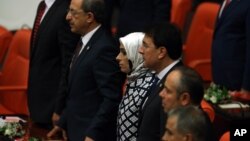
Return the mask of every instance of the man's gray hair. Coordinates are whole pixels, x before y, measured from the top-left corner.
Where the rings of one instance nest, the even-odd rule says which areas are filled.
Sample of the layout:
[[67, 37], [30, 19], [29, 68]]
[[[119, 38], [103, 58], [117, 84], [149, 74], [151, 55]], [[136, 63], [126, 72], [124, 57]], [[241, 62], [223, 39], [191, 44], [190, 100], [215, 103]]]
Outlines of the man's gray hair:
[[177, 117], [176, 129], [179, 133], [184, 135], [187, 134], [191, 134], [193, 137], [194, 141], [207, 141], [207, 138], [211, 132], [212, 131], [207, 131], [212, 128], [208, 127], [210, 126], [205, 114], [202, 110], [197, 107], [190, 105], [188, 106], [182, 106], [171, 110], [168, 114], [168, 118], [173, 117]]
[[105, 18], [105, 4], [103, 0], [83, 0], [82, 8], [84, 12], [87, 12], [85, 13], [89, 12], [93, 13], [95, 20], [99, 23], [103, 23], [103, 22]]

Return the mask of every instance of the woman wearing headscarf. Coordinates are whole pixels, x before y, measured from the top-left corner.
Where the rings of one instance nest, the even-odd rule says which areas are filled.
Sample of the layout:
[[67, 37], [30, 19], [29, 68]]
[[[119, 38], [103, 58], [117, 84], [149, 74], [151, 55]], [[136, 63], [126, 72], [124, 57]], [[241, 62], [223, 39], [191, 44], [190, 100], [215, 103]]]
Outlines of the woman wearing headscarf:
[[147, 94], [154, 81], [154, 74], [148, 69], [143, 67], [143, 59], [141, 55], [138, 51], [139, 47], [141, 47], [143, 38], [145, 33], [138, 32], [128, 34], [124, 37], [120, 38], [120, 52], [116, 58], [119, 63], [121, 71], [127, 74], [126, 88], [125, 91], [124, 96], [119, 106], [117, 131], [118, 141], [135, 141], [138, 134], [139, 120], [140, 113], [144, 102], [148, 95]]

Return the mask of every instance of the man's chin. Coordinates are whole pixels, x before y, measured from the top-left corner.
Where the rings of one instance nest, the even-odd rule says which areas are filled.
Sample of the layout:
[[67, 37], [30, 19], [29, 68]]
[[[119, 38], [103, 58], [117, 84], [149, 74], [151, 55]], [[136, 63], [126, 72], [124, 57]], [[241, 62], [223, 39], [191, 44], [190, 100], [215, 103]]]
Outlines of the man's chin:
[[164, 112], [167, 113], [171, 110], [164, 108]]
[[76, 33], [75, 29], [71, 27], [71, 32]]
[[80, 31], [79, 33], [79, 30], [74, 29], [76, 28], [71, 28], [71, 32], [81, 35], [82, 35]]

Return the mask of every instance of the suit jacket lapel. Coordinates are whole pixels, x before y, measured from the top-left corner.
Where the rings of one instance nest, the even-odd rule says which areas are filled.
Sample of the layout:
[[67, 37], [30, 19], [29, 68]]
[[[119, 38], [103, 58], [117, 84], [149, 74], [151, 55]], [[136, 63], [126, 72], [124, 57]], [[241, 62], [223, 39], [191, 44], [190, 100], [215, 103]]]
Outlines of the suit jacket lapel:
[[88, 53], [92, 48], [93, 50], [93, 46], [95, 42], [96, 41], [97, 41], [99, 37], [102, 33], [103, 30], [101, 26], [93, 35], [90, 39], [86, 45], [84, 45], [84, 48], [77, 59], [75, 63], [72, 67], [70, 71], [69, 79], [70, 81], [68, 82], [71, 82], [71, 78], [72, 80], [74, 74], [75, 74], [74, 72], [79, 64]]
[[224, 9], [220, 17], [217, 17], [217, 19], [215, 31], [216, 32], [218, 28], [225, 20], [229, 18], [230, 20], [230, 16], [231, 12], [233, 12], [236, 7], [240, 2], [240, 0], [232, 0], [230, 4]]

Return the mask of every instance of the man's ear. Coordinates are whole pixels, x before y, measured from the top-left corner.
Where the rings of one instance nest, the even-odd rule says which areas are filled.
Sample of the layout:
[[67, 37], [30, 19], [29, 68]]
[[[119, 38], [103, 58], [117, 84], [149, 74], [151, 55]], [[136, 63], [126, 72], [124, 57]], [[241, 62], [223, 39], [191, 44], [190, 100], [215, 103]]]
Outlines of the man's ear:
[[184, 136], [185, 139], [183, 140], [188, 141], [193, 141], [193, 135], [190, 133], [189, 133], [185, 135]]
[[180, 101], [182, 106], [185, 106], [191, 103], [191, 101], [190, 94], [187, 92], [183, 92], [185, 93], [182, 93], [180, 97]]
[[167, 53], [167, 49], [163, 46], [162, 46], [160, 47], [159, 48], [159, 53], [160, 51], [159, 55], [159, 59], [161, 59], [165, 57]]
[[87, 17], [87, 22], [90, 23], [92, 23], [95, 18], [94, 19], [94, 14], [92, 12], [88, 12], [86, 13], [88, 18]]

